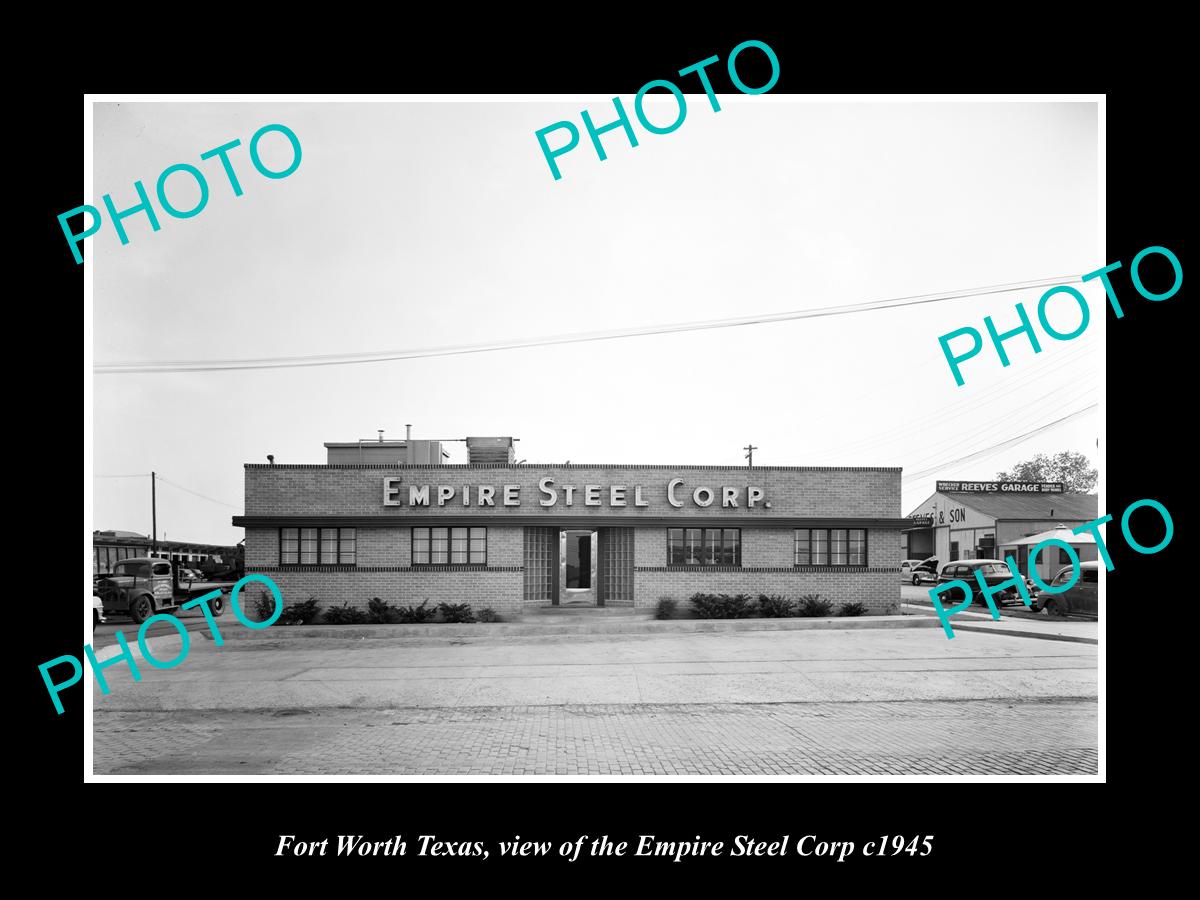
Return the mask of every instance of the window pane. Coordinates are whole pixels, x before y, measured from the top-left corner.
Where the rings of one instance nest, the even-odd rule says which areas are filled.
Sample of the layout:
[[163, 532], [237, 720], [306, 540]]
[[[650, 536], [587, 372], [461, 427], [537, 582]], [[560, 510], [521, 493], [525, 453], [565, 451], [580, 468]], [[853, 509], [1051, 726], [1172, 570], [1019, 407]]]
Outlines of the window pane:
[[849, 564], [855, 566], [861, 566], [866, 565], [866, 531], [863, 529], [853, 529], [849, 531]]
[[281, 534], [281, 559], [280, 561], [282, 565], [293, 565], [298, 563], [299, 559], [299, 533], [297, 528], [283, 528]]
[[430, 562], [433, 564], [444, 564], [448, 562], [449, 552], [449, 541], [448, 528], [431, 528], [430, 555]]
[[698, 565], [703, 562], [702, 543], [703, 530], [699, 529], [686, 529], [685, 534], [685, 552], [684, 563], [690, 565]]
[[482, 527], [474, 527], [470, 529], [470, 563], [475, 564], [486, 564], [487, 558], [486, 528]]
[[848, 560], [848, 555], [847, 532], [845, 529], [833, 529], [830, 534], [830, 565], [846, 565]]
[[468, 560], [468, 529], [464, 527], [456, 527], [451, 530], [451, 549], [450, 562], [456, 564], [465, 564]]
[[717, 565], [721, 563], [721, 529], [705, 529], [705, 544], [704, 563], [708, 565]]
[[430, 532], [429, 528], [413, 528], [413, 541], [412, 546], [413, 564], [428, 564], [430, 560], [429, 554], [430, 536]]
[[794, 532], [794, 565], [811, 565], [810, 546], [810, 533], [808, 529], [796, 529]]
[[302, 528], [300, 531], [300, 560], [301, 564], [317, 564], [317, 537], [318, 529], [314, 528]]
[[811, 531], [811, 556], [813, 565], [828, 565], [828, 531], [823, 529], [815, 529]]
[[723, 534], [722, 564], [726, 565], [740, 565], [740, 530], [736, 529], [724, 529]]
[[685, 560], [684, 549], [684, 533], [683, 529], [675, 528], [667, 529], [667, 565], [683, 565]]
[[334, 528], [322, 528], [320, 531], [320, 562], [323, 564], [334, 564], [337, 560], [337, 530]]
[[356, 564], [356, 530], [353, 528], [342, 528], [340, 531], [340, 541], [339, 562], [343, 564]]

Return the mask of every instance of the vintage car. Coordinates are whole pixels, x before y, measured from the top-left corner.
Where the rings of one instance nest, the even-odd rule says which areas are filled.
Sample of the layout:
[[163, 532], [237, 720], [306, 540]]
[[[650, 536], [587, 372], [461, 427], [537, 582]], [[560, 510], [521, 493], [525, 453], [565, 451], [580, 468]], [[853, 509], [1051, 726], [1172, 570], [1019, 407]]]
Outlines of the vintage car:
[[[983, 605], [987, 603], [984, 593], [978, 589], [977, 572], [982, 574], [985, 583], [990, 589], [1013, 579], [1014, 574], [1005, 561], [996, 559], [967, 559], [951, 561], [943, 566], [938, 577], [938, 585], [954, 581], [964, 581], [972, 586], [973, 603]], [[993, 602], [998, 608], [1007, 605], [1019, 605], [1023, 603], [1016, 588], [1010, 588], [992, 597]], [[954, 588], [942, 594], [942, 602], [961, 602], [964, 596], [961, 588]]]
[[[1050, 616], [1064, 616], [1071, 615], [1098, 616], [1098, 599], [1099, 561], [1082, 561], [1078, 579], [1069, 589], [1060, 593], [1043, 593], [1034, 599], [1031, 609], [1035, 611], [1043, 611]], [[1070, 583], [1073, 575], [1073, 567], [1068, 565], [1059, 570], [1049, 584], [1053, 588]]]

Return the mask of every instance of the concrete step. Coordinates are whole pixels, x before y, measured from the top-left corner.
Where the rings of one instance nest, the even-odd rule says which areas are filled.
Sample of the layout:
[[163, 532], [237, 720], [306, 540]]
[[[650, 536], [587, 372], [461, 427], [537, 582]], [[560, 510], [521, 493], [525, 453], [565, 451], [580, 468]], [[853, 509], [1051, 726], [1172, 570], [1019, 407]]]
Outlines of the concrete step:
[[615, 617], [630, 619], [653, 619], [653, 612], [648, 609], [638, 609], [631, 607], [564, 606], [527, 607], [522, 614], [522, 620], [540, 620], [544, 618], [563, 617], [585, 619], [593, 618], [606, 620]]

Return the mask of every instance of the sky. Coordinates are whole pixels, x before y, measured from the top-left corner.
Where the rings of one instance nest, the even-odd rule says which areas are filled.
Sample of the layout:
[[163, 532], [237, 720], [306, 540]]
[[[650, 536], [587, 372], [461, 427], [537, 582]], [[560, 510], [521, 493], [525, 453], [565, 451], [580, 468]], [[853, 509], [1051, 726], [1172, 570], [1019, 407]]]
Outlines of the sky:
[[[671, 135], [651, 135], [634, 122], [640, 146], [631, 147], [619, 129], [602, 136], [609, 159], [598, 160], [578, 115], [586, 107], [598, 125], [615, 117], [610, 97], [525, 102], [244, 103], [96, 103], [93, 114], [93, 205], [107, 192], [119, 210], [135, 204], [138, 179], [152, 195], [160, 171], [181, 161], [202, 169], [210, 187], [209, 204], [191, 219], [161, 218], [155, 233], [142, 213], [127, 218], [124, 247], [109, 221], [84, 246], [93, 289], [94, 363], [251, 358], [405, 350], [774, 313], [1051, 278], [1073, 279], [1104, 265], [1099, 237], [1097, 114], [1095, 102], [813, 102], [810, 98], [721, 95], [717, 114], [702, 95], [688, 95], [688, 115]], [[903, 515], [925, 500], [937, 479], [986, 480], [1034, 453], [1076, 450], [1097, 460], [1101, 418], [1096, 410], [999, 451], [988, 448], [1097, 402], [1103, 385], [1104, 296], [1089, 284], [1090, 326], [1075, 340], [1006, 341], [1011, 364], [1003, 368], [990, 346], [963, 366], [965, 385], [956, 386], [937, 337], [992, 316], [1001, 331], [1017, 326], [1017, 301], [1034, 317], [1043, 288], [845, 315], [692, 332], [367, 364], [262, 370], [94, 375], [92, 528], [151, 531], [149, 472], [158, 472], [158, 538], [229, 544], [244, 537], [230, 520], [241, 511], [244, 462], [321, 463], [325, 442], [384, 436], [445, 439], [510, 434], [528, 463], [745, 465], [745, 446], [753, 443], [755, 465], [903, 466]], [[287, 178], [267, 179], [253, 169], [246, 147], [257, 128], [276, 122], [292, 128], [302, 145], [301, 165]], [[582, 143], [558, 159], [563, 178], [553, 179], [534, 134], [560, 119], [577, 123]], [[245, 193], [235, 198], [217, 160], [199, 154], [237, 138], [243, 143], [229, 154]], [[276, 132], [260, 143], [264, 164], [282, 170], [292, 158], [287, 141]], [[199, 195], [185, 174], [167, 182], [171, 203], [187, 210]], [[1060, 297], [1048, 313], [1058, 331], [1073, 331], [1081, 313]], [[646, 103], [652, 121], [670, 122], [674, 99]], [[464, 444], [450, 443], [452, 462], [466, 462]]]

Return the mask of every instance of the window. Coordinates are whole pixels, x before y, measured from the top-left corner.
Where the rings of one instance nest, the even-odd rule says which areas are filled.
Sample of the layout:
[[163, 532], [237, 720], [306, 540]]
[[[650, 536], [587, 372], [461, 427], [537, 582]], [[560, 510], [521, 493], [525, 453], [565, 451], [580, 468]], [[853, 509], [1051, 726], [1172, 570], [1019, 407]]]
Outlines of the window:
[[1058, 547], [1058, 565], [1070, 565], [1072, 564], [1070, 556], [1067, 550], [1062, 547]]
[[673, 566], [741, 566], [741, 552], [740, 529], [704, 528], [668, 528], [667, 533], [667, 564]]
[[412, 565], [437, 565], [460, 564], [486, 565], [487, 559], [486, 527], [420, 527], [412, 529]]
[[302, 565], [356, 565], [356, 528], [285, 527], [280, 529], [279, 561], [281, 566]]
[[794, 566], [867, 566], [867, 533], [865, 529], [794, 529]]

